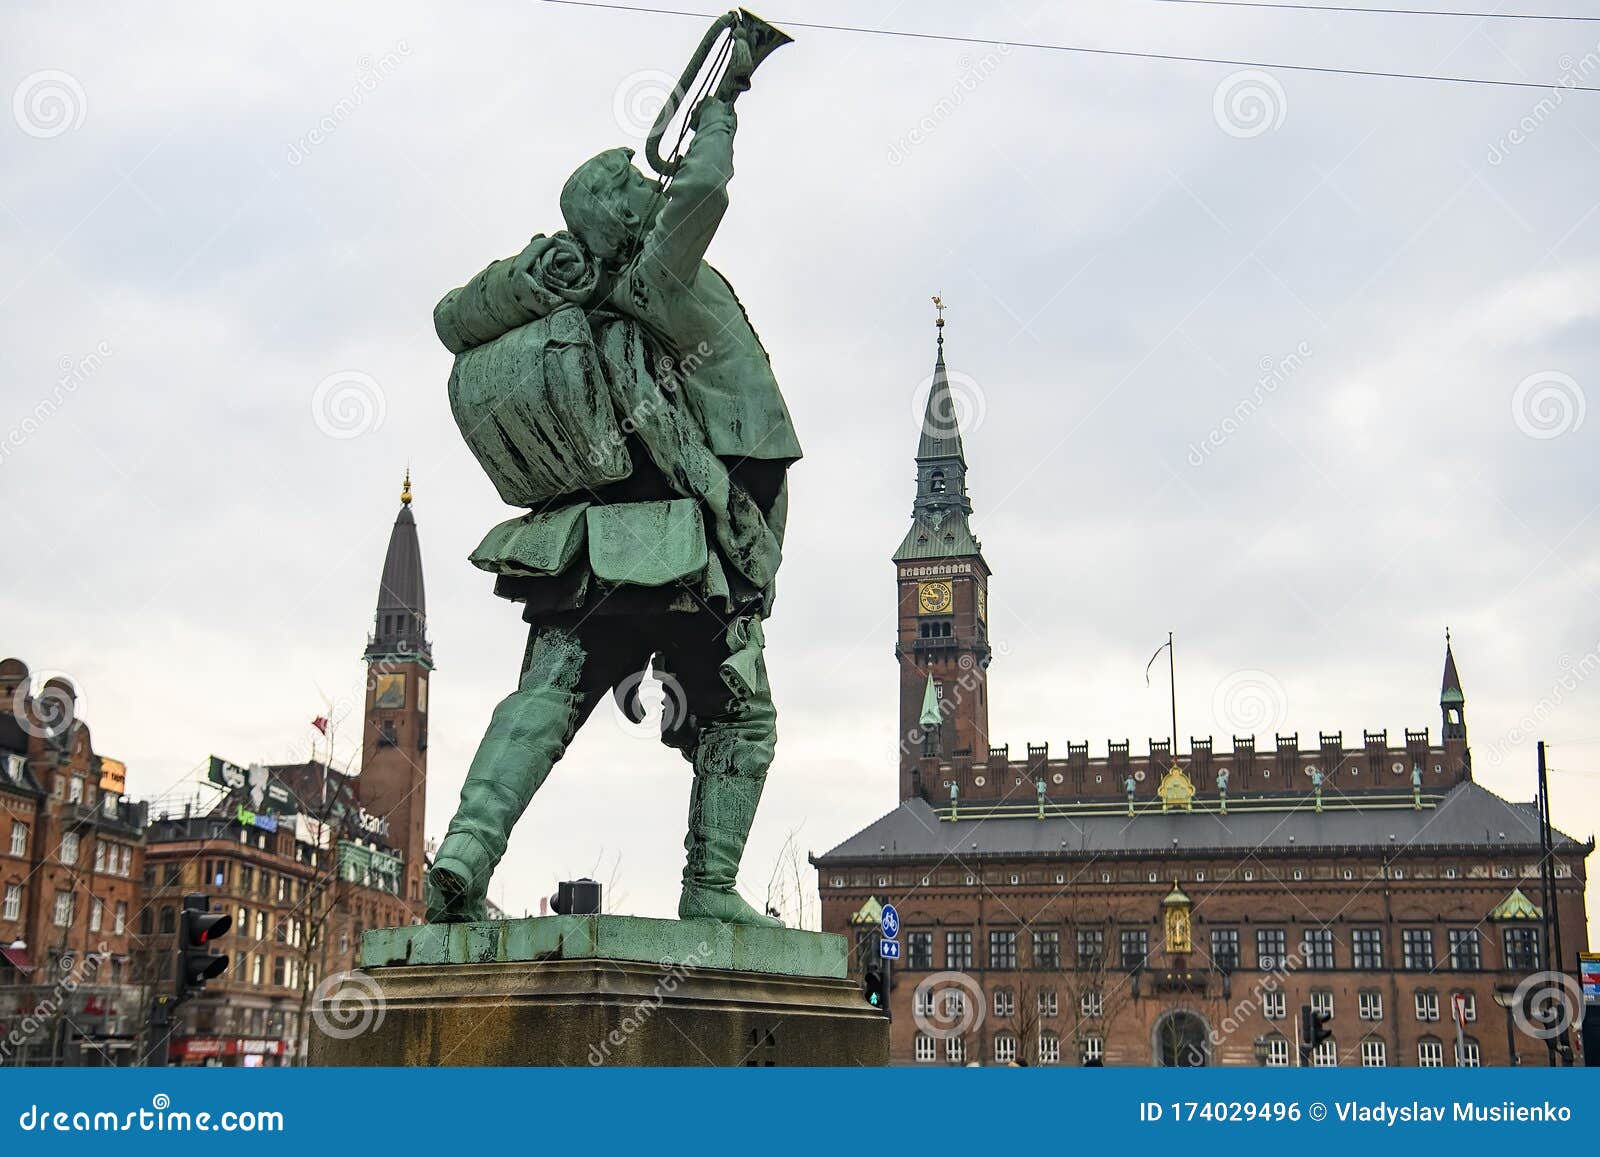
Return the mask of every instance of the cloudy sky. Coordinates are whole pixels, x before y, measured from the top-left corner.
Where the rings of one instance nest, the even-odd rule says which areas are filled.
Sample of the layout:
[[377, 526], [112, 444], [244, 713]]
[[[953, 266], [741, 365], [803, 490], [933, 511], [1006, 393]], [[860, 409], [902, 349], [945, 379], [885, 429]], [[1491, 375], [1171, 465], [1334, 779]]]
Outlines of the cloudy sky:
[[[1145, 0], [1096, 0], [1083, 5], [791, 4], [768, 18], [977, 37], [977, 44], [799, 28], [742, 100], [732, 207], [709, 255], [737, 286], [783, 383], [807, 456], [792, 472], [790, 540], [768, 647], [782, 740], [742, 882], [756, 900], [787, 835], [820, 852], [895, 805], [893, 551], [908, 523], [917, 414], [933, 360], [932, 292], [949, 302], [948, 353], [964, 409], [975, 521], [992, 568], [994, 742], [1145, 740], [1166, 734], [1166, 696], [1140, 673], [1169, 628], [1178, 635], [1180, 731], [1204, 736], [1433, 727], [1446, 624], [1454, 631], [1479, 779], [1513, 799], [1533, 796], [1533, 738], [1550, 741], [1557, 824], [1582, 838], [1600, 829], [1600, 523], [1590, 395], [1600, 388], [1600, 94], [1372, 78], [1045, 51], [1022, 42], [1572, 85], [1600, 85], [1600, 24], [1198, 8]], [[441, 834], [489, 708], [513, 684], [524, 641], [518, 616], [465, 557], [504, 510], [453, 427], [430, 309], [446, 290], [559, 223], [557, 192], [573, 166], [604, 146], [639, 145], [657, 102], [700, 38], [702, 21], [529, 3], [450, 9], [407, 4], [12, 9], [0, 37], [0, 87], [13, 98], [0, 133], [0, 531], [7, 542], [0, 650], [77, 680], [97, 749], [127, 760], [133, 795], [181, 800], [209, 752], [240, 762], [300, 758], [323, 697], [353, 699], [402, 470], [412, 466], [435, 652], [428, 830]], [[493, 896], [519, 912], [566, 874], [615, 875], [622, 909], [661, 915], [674, 909], [689, 776], [680, 759], [613, 720], [597, 713], [518, 830]], [[1542, 0], [1538, 10], [1580, 12], [1578, 0]]]

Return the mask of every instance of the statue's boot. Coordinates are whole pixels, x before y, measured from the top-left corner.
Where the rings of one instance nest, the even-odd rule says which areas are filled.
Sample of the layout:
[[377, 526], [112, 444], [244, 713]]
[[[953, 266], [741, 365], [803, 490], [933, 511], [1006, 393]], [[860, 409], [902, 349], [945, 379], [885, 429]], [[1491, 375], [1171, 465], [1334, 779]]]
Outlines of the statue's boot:
[[737, 874], [775, 748], [775, 713], [765, 689], [718, 720], [702, 722], [692, 757], [695, 773], [685, 845], [687, 854], [678, 914], [682, 918], [709, 918], [726, 922], [781, 927], [783, 922], [754, 910], [736, 891]]
[[461, 791], [460, 802], [429, 874], [430, 891], [427, 918], [430, 923], [485, 919], [485, 897], [492, 872], [505, 853], [510, 833], [593, 705], [593, 696], [577, 688], [586, 656], [571, 631], [544, 629], [533, 635], [519, 688], [495, 707], [489, 726], [473, 759]]

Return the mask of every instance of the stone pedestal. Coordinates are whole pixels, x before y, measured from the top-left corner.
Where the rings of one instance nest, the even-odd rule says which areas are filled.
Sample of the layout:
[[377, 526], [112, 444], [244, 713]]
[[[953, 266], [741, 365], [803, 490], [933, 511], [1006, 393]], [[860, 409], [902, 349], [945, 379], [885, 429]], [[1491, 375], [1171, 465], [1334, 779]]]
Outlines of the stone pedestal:
[[864, 1002], [857, 984], [847, 979], [847, 944], [842, 936], [724, 924], [710, 920], [670, 921], [618, 916], [558, 917], [375, 930], [363, 936], [360, 972], [313, 1011], [312, 1064], [381, 1066], [440, 1065], [884, 1065], [888, 1058], [888, 1020]]

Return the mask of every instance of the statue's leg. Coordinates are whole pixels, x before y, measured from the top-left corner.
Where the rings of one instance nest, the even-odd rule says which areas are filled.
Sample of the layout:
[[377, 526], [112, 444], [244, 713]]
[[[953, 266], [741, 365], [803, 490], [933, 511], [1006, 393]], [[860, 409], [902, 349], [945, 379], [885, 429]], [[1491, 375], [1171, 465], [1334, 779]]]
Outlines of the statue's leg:
[[518, 689], [498, 704], [466, 775], [457, 809], [430, 870], [429, 923], [483, 919], [484, 901], [492, 872], [505, 853], [510, 832], [607, 685], [607, 646], [596, 656], [594, 632], [546, 624], [532, 628]]
[[759, 650], [746, 670], [756, 676], [749, 680], [748, 693], [734, 698], [723, 683], [717, 668], [728, 653], [716, 636], [676, 649], [666, 660], [667, 674], [681, 682], [692, 718], [684, 734], [663, 736], [668, 743], [683, 746], [694, 771], [685, 844], [686, 858], [679, 909], [680, 918], [709, 918], [736, 923], [781, 926], [781, 921], [754, 910], [736, 891], [738, 871], [775, 748], [775, 711]]

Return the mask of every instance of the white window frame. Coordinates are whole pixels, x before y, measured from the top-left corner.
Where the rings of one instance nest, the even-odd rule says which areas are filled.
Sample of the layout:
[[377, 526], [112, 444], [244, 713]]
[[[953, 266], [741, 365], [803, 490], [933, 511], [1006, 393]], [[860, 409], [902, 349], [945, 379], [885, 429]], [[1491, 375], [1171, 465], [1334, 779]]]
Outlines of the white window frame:
[[1018, 1050], [1018, 1039], [1015, 1034], [1008, 1032], [997, 1033], [994, 1039], [994, 1058], [996, 1063], [1008, 1065], [1016, 1061]]
[[1014, 990], [1009, 988], [997, 988], [993, 994], [993, 1004], [994, 1014], [997, 1018], [1014, 1016], [1016, 1003]]
[[5, 891], [3, 913], [3, 919], [14, 921], [20, 919], [22, 892], [22, 886], [18, 884], [8, 884]]
[[114, 931], [118, 936], [126, 932], [128, 908], [126, 902], [119, 901], [116, 905], [114, 916]]
[[1442, 1042], [1438, 1040], [1423, 1040], [1418, 1042], [1418, 1068], [1436, 1068], [1443, 1067], [1443, 1049]]
[[1358, 1019], [1369, 1021], [1381, 1021], [1383, 1017], [1383, 1002], [1381, 990], [1360, 990], [1358, 994]]
[[1418, 990], [1414, 996], [1416, 1019], [1420, 1022], [1428, 1023], [1440, 1021], [1440, 1004], [1438, 992], [1433, 990]]
[[1314, 1013], [1332, 1018], [1334, 1011], [1334, 999], [1332, 990], [1326, 989], [1313, 989], [1309, 995], [1309, 1003]]
[[926, 1033], [917, 1033], [914, 1038], [914, 1059], [919, 1063], [932, 1063], [937, 1061], [938, 1054], [936, 1038]]
[[73, 893], [57, 891], [55, 898], [52, 914], [53, 926], [68, 928], [72, 927], [75, 906]]
[[1387, 1051], [1386, 1042], [1380, 1037], [1367, 1037], [1362, 1040], [1360, 1050], [1362, 1067], [1387, 1067]]
[[1080, 999], [1080, 1017], [1097, 1019], [1103, 1017], [1104, 1000], [1102, 992], [1098, 989], [1088, 989], [1083, 992]]
[[1311, 1067], [1337, 1067], [1339, 1062], [1336, 1039], [1330, 1036], [1319, 1043], [1312, 1052], [1311, 1059]]
[[1053, 1018], [1057, 1016], [1059, 1007], [1057, 994], [1054, 989], [1041, 989], [1038, 993], [1038, 1013], [1041, 1018]]
[[1280, 1033], [1267, 1036], [1268, 1049], [1266, 1063], [1267, 1067], [1289, 1067], [1291, 1052], [1288, 1039]]
[[1477, 1022], [1476, 1003], [1476, 997], [1474, 993], [1461, 991], [1452, 993], [1452, 1020], [1454, 1016], [1454, 999], [1457, 995], [1463, 998], [1463, 1018], [1466, 1023], [1473, 1023]]
[[1039, 1044], [1039, 1060], [1041, 1065], [1055, 1065], [1060, 1063], [1060, 1037], [1055, 1032], [1044, 1031], [1040, 1033]]
[[958, 1035], [946, 1038], [946, 1060], [951, 1063], [961, 1064], [965, 1063], [966, 1057], [965, 1039]]
[[1088, 1034], [1083, 1039], [1083, 1060], [1088, 1061], [1104, 1061], [1104, 1038], [1098, 1034]]
[[60, 862], [66, 865], [76, 865], [81, 847], [81, 839], [77, 832], [67, 831], [62, 834], [59, 850], [59, 856]]
[[28, 826], [22, 823], [13, 821], [10, 837], [10, 855], [19, 857], [26, 856], [27, 850]]
[[1286, 1018], [1287, 1008], [1286, 994], [1281, 990], [1270, 990], [1263, 993], [1263, 1013], [1266, 1019], [1273, 1020], [1282, 1020]]
[[90, 927], [91, 932], [100, 932], [103, 924], [104, 916], [104, 902], [99, 898], [94, 896], [91, 900]]
[[1458, 1047], [1455, 1054], [1457, 1067], [1464, 1067], [1477, 1068], [1482, 1066], [1481, 1049], [1478, 1041], [1469, 1037], [1465, 1041], [1465, 1053]]

